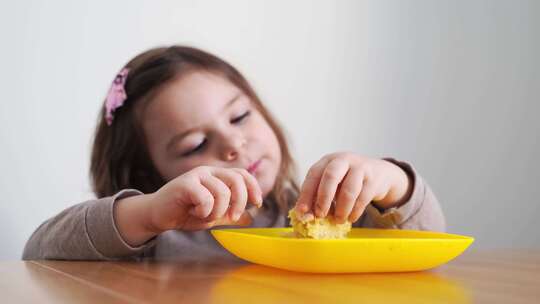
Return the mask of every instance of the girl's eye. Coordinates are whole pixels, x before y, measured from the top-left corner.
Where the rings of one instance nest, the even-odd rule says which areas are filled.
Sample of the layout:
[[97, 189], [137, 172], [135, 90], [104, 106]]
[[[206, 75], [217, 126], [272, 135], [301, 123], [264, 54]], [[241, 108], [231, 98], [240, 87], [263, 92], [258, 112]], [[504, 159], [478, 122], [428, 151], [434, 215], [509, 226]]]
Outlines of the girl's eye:
[[183, 157], [187, 157], [197, 153], [203, 150], [206, 145], [207, 140], [205, 138], [198, 146], [186, 152], [181, 155]]
[[246, 111], [246, 112], [238, 117], [231, 120], [232, 125], [233, 124], [237, 124], [241, 122], [250, 115], [250, 111]]

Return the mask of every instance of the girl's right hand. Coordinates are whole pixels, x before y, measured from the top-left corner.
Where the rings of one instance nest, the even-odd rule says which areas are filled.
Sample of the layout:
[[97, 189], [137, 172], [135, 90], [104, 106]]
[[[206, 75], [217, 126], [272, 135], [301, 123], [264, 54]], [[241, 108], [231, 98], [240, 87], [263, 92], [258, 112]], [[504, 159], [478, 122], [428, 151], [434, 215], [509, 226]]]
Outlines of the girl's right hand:
[[262, 206], [262, 191], [256, 179], [246, 169], [201, 166], [191, 170], [170, 181], [154, 193], [127, 197], [116, 202], [114, 206], [114, 216], [117, 228], [125, 241], [132, 246], [137, 246], [157, 235], [168, 230], [200, 230], [207, 229], [216, 225], [240, 225], [242, 221], [238, 222], [241, 216], [249, 221], [250, 217], [245, 211], [248, 201], [258, 207]]
[[262, 203], [262, 192], [256, 179], [247, 170], [238, 168], [228, 168], [199, 166], [170, 181], [157, 191], [152, 194], [148, 211], [147, 226], [157, 234], [171, 229], [184, 230], [198, 230], [207, 229], [218, 224], [233, 224], [238, 221], [243, 214], [248, 202], [260, 207]]

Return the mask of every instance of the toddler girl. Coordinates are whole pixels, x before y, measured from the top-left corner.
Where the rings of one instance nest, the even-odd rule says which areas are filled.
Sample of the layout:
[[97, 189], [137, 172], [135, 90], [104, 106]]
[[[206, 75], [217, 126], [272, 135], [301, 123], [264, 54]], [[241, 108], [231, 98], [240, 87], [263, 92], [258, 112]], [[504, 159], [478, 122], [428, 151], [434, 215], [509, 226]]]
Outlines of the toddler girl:
[[378, 159], [345, 152], [328, 154], [312, 165], [300, 189], [294, 179], [294, 165], [283, 132], [248, 82], [236, 69], [222, 59], [198, 49], [182, 46], [172, 46], [148, 50], [129, 61], [114, 79], [99, 117], [93, 145], [90, 170], [94, 193], [99, 198], [75, 205], [46, 221], [32, 234], [24, 250], [23, 259], [113, 260], [129, 258], [184, 259], [235, 258], [221, 247], [208, 232], [216, 226], [268, 227], [289, 227], [287, 212], [293, 207], [298, 215], [322, 217], [330, 215], [339, 223], [350, 221], [356, 227], [397, 228], [444, 231], [444, 218], [436, 198], [428, 186], [409, 164], [389, 158]]

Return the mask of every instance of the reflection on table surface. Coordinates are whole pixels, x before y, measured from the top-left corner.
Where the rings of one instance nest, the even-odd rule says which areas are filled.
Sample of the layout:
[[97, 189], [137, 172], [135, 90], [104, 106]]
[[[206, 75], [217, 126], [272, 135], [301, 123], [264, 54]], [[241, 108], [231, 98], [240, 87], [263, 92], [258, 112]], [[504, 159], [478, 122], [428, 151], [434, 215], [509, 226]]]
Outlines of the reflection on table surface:
[[392, 303], [471, 303], [471, 297], [468, 291], [461, 284], [438, 273], [426, 272], [382, 274], [338, 274], [334, 275], [297, 273], [256, 265], [248, 265], [235, 270], [227, 274], [214, 285], [211, 292], [211, 302], [259, 303], [280, 303], [297, 302], [324, 303], [345, 303], [359, 301], [365, 303], [387, 302]]

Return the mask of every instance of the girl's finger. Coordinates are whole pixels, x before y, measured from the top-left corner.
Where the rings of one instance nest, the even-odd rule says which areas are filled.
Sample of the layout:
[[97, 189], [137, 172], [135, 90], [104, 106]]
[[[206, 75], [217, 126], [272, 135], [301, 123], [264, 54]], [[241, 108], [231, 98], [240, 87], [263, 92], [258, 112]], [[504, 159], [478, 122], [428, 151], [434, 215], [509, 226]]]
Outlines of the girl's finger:
[[350, 167], [348, 162], [340, 158], [336, 158], [328, 163], [322, 175], [319, 186], [318, 186], [316, 203], [315, 208], [315, 214], [319, 217], [326, 217], [330, 208], [331, 204], [334, 199], [339, 184], [340, 184], [347, 173]]
[[235, 221], [234, 221], [227, 217], [224, 217], [214, 222], [214, 226], [232, 225], [237, 226], [248, 226], [252, 224], [252, 218], [249, 214], [248, 212], [243, 212], [239, 220]]
[[233, 220], [238, 220], [246, 206], [248, 196], [247, 189], [243, 176], [239, 174], [233, 170], [221, 168], [213, 172], [213, 175], [220, 179], [228, 186], [231, 191], [231, 197], [229, 207], [233, 206], [235, 211], [231, 215]]
[[231, 198], [231, 191], [226, 184], [219, 179], [211, 175], [201, 177], [201, 184], [207, 188], [212, 194], [214, 198], [214, 203], [212, 211], [206, 219], [208, 221], [213, 221], [220, 218], [224, 216], [227, 211], [229, 207], [229, 203]]
[[296, 210], [301, 214], [314, 211], [312, 209], [316, 196], [319, 184], [326, 165], [328, 161], [327, 159], [323, 158], [316, 163], [309, 169], [305, 179], [302, 185], [299, 196], [296, 206]]
[[348, 219], [353, 223], [357, 221], [360, 217], [364, 211], [367, 205], [372, 201], [376, 194], [377, 187], [373, 180], [368, 178], [364, 178], [362, 190], [355, 203], [355, 205]]
[[341, 223], [345, 222], [349, 217], [362, 190], [364, 177], [364, 170], [355, 169], [351, 168], [348, 172], [341, 184], [338, 191], [337, 196], [337, 201], [334, 214], [338, 222]]
[[247, 187], [248, 195], [248, 202], [249, 202], [259, 207], [262, 206], [263, 200], [262, 195], [262, 191], [258, 182], [257, 179], [246, 170], [244, 169], [236, 168], [232, 170], [234, 170], [243, 176], [245, 183]]
[[192, 215], [201, 219], [208, 217], [212, 211], [214, 203], [214, 198], [211, 192], [204, 186], [199, 182], [193, 183], [193, 186], [188, 189], [190, 189], [189, 194], [190, 198], [193, 208], [188, 212]]

